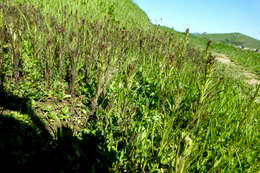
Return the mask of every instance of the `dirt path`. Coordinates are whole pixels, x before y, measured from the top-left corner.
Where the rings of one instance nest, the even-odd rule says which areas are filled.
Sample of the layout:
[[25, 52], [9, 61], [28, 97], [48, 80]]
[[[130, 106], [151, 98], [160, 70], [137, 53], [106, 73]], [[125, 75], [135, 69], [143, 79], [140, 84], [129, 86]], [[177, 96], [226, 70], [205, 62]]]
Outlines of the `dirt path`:
[[245, 70], [242, 66], [237, 65], [233, 62], [226, 56], [223, 54], [217, 53], [213, 53], [214, 56], [216, 56], [216, 60], [219, 62], [220, 62], [229, 66], [231, 66], [238, 70], [239, 72], [240, 73], [246, 78], [245, 81], [247, 83], [250, 85], [255, 86], [260, 85], [260, 80], [257, 79], [257, 75], [254, 74], [250, 72]]

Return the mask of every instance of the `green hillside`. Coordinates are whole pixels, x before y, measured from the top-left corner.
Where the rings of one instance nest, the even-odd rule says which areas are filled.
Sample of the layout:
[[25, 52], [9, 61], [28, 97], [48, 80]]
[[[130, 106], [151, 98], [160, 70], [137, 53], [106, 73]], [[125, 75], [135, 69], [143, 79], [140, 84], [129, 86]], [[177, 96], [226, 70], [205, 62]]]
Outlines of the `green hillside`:
[[[228, 43], [215, 40], [207, 37], [203, 37], [202, 35], [196, 34], [191, 34], [189, 38], [189, 42], [190, 46], [198, 50], [204, 51], [202, 50], [206, 49], [207, 43], [210, 39], [211, 40], [213, 41], [210, 47], [210, 51], [212, 52], [225, 54], [228, 57], [235, 63], [240, 65], [249, 71], [250, 71], [256, 74], [260, 79], [260, 54], [254, 51], [248, 50], [242, 50], [238, 48], [235, 48], [234, 45]], [[159, 28], [164, 31], [166, 31], [174, 34], [176, 39], [183, 39], [185, 36], [185, 32], [179, 32], [167, 27], [163, 26], [156, 26]]]
[[[243, 50], [239, 48], [235, 48], [234, 45], [236, 44], [230, 44], [230, 42], [229, 42], [214, 40], [215, 39], [210, 37], [210, 38], [199, 35], [195, 34], [197, 35], [192, 35], [190, 39], [192, 45], [197, 48], [201, 49], [205, 48], [206, 41], [213, 40], [213, 42], [211, 46], [211, 51], [213, 52], [225, 54], [228, 57], [234, 62], [242, 66], [246, 69], [256, 74], [260, 77], [260, 54], [254, 51], [250, 50]], [[249, 37], [249, 40], [255, 40], [253, 39]], [[256, 43], [259, 42], [257, 39]], [[247, 38], [247, 36], [244, 37]]]
[[[179, 33], [168, 28], [152, 25], [148, 19], [147, 15], [130, 0], [65, 0], [61, 1], [39, 0], [1, 0], [0, 5], [0, 151], [1, 169], [10, 172], [61, 172], [66, 173], [97, 172], [156, 172], [160, 173], [171, 172], [181, 173], [190, 172], [257, 172], [259, 168], [259, 118], [260, 108], [259, 87], [250, 86], [228, 68], [216, 62], [215, 57], [209, 52], [225, 50], [228, 55], [232, 49], [221, 43], [211, 43], [206, 39], [191, 35], [188, 30], [184, 33]], [[252, 58], [248, 53], [248, 62], [235, 49], [234, 59], [253, 70], [258, 69], [258, 56]]]
[[213, 41], [214, 41], [231, 45], [236, 46], [243, 46], [249, 48], [251, 48], [260, 49], [260, 40], [255, 39], [246, 35], [238, 33], [226, 33], [222, 34], [196, 34], [200, 37], [209, 39]]

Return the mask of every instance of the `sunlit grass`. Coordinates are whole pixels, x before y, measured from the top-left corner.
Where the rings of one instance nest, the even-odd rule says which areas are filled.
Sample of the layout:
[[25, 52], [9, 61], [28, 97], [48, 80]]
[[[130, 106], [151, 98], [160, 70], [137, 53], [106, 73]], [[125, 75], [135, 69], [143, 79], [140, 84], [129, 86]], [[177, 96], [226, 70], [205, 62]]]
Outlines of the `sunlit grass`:
[[[1, 8], [2, 15], [1, 19], [5, 24], [1, 26], [1, 45], [0, 49], [1, 61], [1, 86], [9, 92], [22, 97], [27, 97], [38, 104], [50, 101], [56, 101], [65, 102], [68, 97], [84, 104], [80, 114], [86, 117], [79, 130], [75, 131], [75, 136], [81, 137], [82, 132], [100, 133], [105, 136], [108, 149], [116, 153], [116, 157], [111, 168], [111, 172], [251, 172], [257, 172], [259, 168], [258, 157], [259, 153], [259, 123], [260, 103], [256, 101], [259, 97], [257, 88], [250, 88], [242, 81], [234, 79], [217, 65], [210, 51], [223, 49], [213, 45], [212, 49], [206, 41], [201, 51], [196, 49], [190, 43], [194, 37], [189, 35], [189, 30], [182, 36], [151, 25], [144, 13], [129, 1], [101, 1], [73, 0], [63, 1], [31, 0], [23, 2], [19, 5], [10, 5], [8, 1], [0, 3], [6, 8]], [[54, 120], [61, 114], [63, 120], [69, 124], [69, 117], [75, 118], [80, 115], [72, 107], [70, 112], [68, 107], [58, 110], [47, 109], [39, 114], [49, 113], [48, 118]], [[248, 68], [257, 69], [259, 63], [253, 59], [247, 61]]]

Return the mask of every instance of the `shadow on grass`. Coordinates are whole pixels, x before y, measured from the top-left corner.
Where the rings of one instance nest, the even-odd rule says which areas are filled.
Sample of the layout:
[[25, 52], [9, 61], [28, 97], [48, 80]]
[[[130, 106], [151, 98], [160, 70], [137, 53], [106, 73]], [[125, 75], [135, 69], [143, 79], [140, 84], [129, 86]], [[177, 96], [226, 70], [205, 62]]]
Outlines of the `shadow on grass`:
[[82, 139], [75, 137], [71, 129], [66, 127], [59, 128], [57, 132], [57, 139], [54, 140], [45, 127], [43, 122], [41, 120], [35, 113], [32, 108], [27, 99], [7, 94], [1, 88], [0, 95], [0, 107], [11, 110], [17, 111], [28, 114], [33, 122], [33, 126], [37, 126], [39, 131], [25, 123], [17, 120], [9, 115], [0, 114], [0, 162], [1, 168], [0, 172], [15, 172], [13, 171], [37, 172], [108, 172], [115, 158], [115, 154], [108, 151], [104, 138], [100, 133], [92, 134], [83, 134]]

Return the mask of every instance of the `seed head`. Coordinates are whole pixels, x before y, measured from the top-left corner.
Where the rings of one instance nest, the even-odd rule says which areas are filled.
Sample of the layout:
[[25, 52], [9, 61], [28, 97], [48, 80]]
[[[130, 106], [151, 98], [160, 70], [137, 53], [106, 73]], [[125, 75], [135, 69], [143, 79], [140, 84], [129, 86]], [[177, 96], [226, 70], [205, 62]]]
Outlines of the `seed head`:
[[212, 43], [212, 40], [209, 40], [207, 44], [207, 48], [208, 46], [209, 48]]
[[51, 38], [48, 38], [47, 43], [48, 48], [52, 43], [53, 42]]
[[214, 56], [210, 54], [210, 56], [208, 58], [207, 63], [211, 66], [214, 64], [215, 60], [215, 56]]
[[130, 64], [128, 67], [128, 75], [132, 77], [134, 74], [135, 69], [135, 65], [134, 64]]
[[82, 25], [85, 25], [86, 24], [86, 20], [84, 19], [82, 19], [81, 23], [82, 21]]
[[101, 47], [102, 50], [106, 49], [108, 46], [107, 42], [102, 42], [100, 47]]
[[71, 32], [71, 36], [74, 37], [76, 36], [76, 33], [73, 29]]
[[140, 42], [139, 45], [140, 43], [140, 48], [142, 48], [143, 42], [142, 38], [141, 40], [140, 38]]
[[189, 28], [186, 29], [186, 34], [189, 34], [190, 30], [189, 32]]
[[64, 27], [62, 26], [58, 26], [57, 29], [58, 33], [64, 33], [65, 31]]
[[169, 40], [171, 43], [174, 39], [174, 34], [171, 34], [169, 38]]

